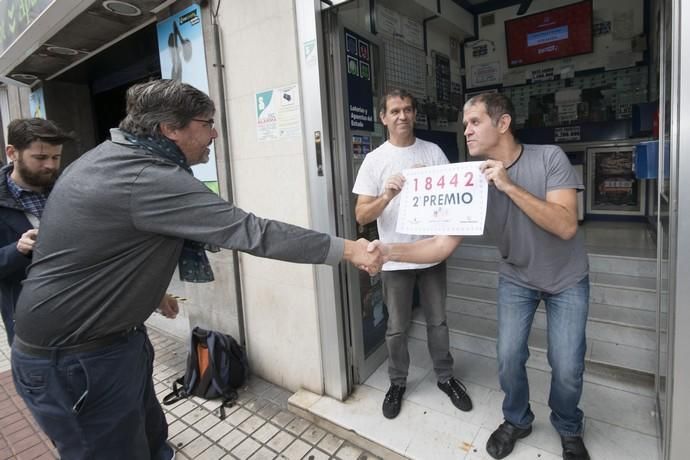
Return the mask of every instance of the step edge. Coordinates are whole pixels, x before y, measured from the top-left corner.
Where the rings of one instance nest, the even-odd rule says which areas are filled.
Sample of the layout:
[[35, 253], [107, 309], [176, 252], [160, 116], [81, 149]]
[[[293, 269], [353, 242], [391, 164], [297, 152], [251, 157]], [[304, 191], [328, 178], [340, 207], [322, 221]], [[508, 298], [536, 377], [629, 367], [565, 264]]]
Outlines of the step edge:
[[[468, 335], [475, 337], [496, 341], [496, 338], [464, 329], [454, 328], [449, 328], [449, 332], [452, 333]], [[636, 347], [631, 345], [623, 344], [619, 342], [603, 340], [599, 338], [598, 338], [592, 340], [603, 343], [624, 346], [638, 350], [651, 351], [655, 351], [655, 349], [640, 347]], [[420, 326], [427, 326], [424, 320], [413, 318], [411, 322]], [[463, 315], [466, 316], [470, 316], [489, 321], [497, 322], [489, 318], [477, 317], [473, 315]], [[546, 331], [546, 329], [544, 328], [533, 326], [535, 328], [541, 331]], [[543, 350], [546, 351], [545, 347]]]

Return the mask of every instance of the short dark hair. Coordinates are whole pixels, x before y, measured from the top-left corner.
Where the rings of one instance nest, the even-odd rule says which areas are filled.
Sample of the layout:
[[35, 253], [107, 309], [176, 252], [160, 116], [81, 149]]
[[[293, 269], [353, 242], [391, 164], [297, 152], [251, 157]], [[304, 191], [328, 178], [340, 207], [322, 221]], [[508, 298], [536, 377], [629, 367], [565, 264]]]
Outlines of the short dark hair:
[[215, 105], [208, 95], [191, 85], [174, 80], [166, 79], [160, 79], [134, 85], [127, 90], [126, 99], [126, 116], [120, 123], [119, 128], [136, 136], [160, 136], [160, 123], [168, 123], [175, 129], [183, 128], [190, 123], [193, 118], [215, 112]]
[[413, 94], [408, 91], [404, 89], [398, 88], [388, 90], [380, 99], [379, 104], [379, 113], [385, 114], [387, 109], [387, 103], [388, 99], [393, 98], [399, 98], [404, 99], [409, 98], [411, 101], [412, 107], [415, 111], [417, 108], [417, 103], [416, 99]]
[[494, 126], [497, 126], [501, 116], [508, 115], [512, 118], [509, 127], [510, 133], [515, 137], [515, 110], [512, 101], [502, 93], [495, 92], [493, 93], [482, 93], [474, 96], [465, 102], [463, 110], [466, 110], [470, 107], [479, 104], [484, 104], [487, 113], [491, 119]]
[[8, 126], [8, 135], [7, 140], [8, 144], [13, 146], [18, 152], [27, 149], [34, 141], [41, 141], [51, 145], [61, 145], [68, 141], [74, 139], [73, 135], [64, 131], [56, 124], [52, 121], [40, 118], [30, 118], [26, 119], [16, 119], [11, 121]]

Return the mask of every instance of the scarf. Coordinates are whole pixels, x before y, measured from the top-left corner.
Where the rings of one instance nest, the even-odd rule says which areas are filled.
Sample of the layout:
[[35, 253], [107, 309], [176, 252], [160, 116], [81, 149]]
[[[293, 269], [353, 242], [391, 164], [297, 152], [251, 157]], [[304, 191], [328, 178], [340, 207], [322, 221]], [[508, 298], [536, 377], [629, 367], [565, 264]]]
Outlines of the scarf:
[[[206, 244], [185, 239], [178, 263], [180, 280], [184, 281], [198, 283], [210, 282], [214, 280], [213, 272], [206, 253], [206, 249], [217, 253], [219, 249]], [[181, 150], [173, 141], [163, 136], [148, 136], [142, 137], [123, 132], [126, 140], [146, 153], [173, 162], [193, 176], [193, 172]]]

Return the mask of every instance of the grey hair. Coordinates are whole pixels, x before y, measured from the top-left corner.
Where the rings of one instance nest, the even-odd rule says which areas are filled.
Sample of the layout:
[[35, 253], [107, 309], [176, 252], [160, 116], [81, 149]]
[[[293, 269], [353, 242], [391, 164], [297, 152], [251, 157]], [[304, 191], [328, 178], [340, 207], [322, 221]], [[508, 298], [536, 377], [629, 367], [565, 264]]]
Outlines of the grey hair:
[[512, 118], [509, 127], [510, 132], [515, 136], [515, 130], [514, 126], [515, 118], [515, 111], [513, 103], [505, 94], [497, 93], [482, 93], [472, 97], [464, 103], [463, 111], [464, 111], [478, 104], [484, 104], [487, 113], [492, 121], [493, 126], [497, 126], [501, 116], [508, 115]]
[[173, 80], [163, 79], [137, 84], [129, 88], [126, 95], [126, 117], [119, 123], [119, 128], [134, 135], [140, 136], [153, 135], [160, 135], [160, 124], [167, 123], [174, 129], [181, 129], [196, 117], [215, 113], [215, 105], [207, 94], [188, 84]]

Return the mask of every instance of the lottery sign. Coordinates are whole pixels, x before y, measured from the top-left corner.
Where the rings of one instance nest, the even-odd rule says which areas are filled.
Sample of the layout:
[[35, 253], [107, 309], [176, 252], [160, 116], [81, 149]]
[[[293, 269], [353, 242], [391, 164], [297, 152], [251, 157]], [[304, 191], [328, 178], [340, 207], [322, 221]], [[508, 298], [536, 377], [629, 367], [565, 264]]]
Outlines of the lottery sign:
[[421, 235], [479, 235], [483, 234], [486, 211], [488, 191], [487, 183], [479, 168], [481, 162], [476, 161], [403, 170], [405, 184], [400, 194], [399, 215], [396, 229], [397, 233]]

